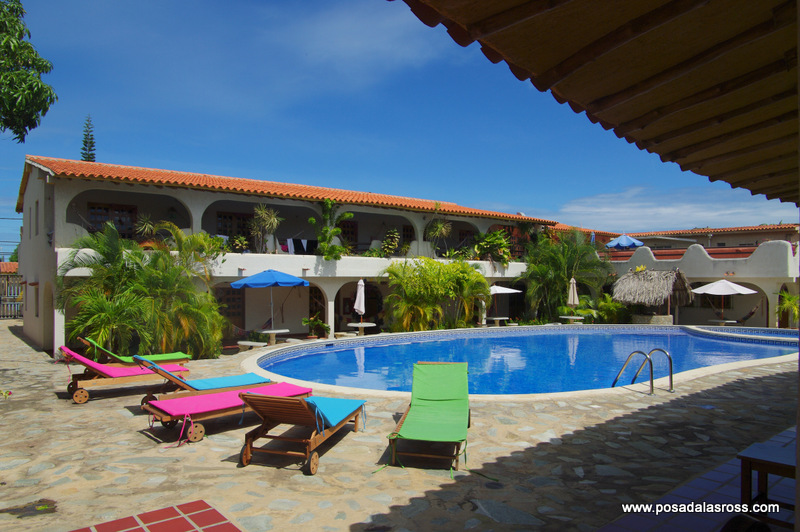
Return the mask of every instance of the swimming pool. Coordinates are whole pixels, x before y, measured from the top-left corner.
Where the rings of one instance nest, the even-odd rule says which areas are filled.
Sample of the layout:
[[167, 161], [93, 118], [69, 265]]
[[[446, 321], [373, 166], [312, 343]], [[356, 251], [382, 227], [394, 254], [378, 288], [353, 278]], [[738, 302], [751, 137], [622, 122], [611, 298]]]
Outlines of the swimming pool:
[[[771, 339], [739, 337], [720, 338], [718, 334], [705, 334], [702, 330], [674, 327], [582, 326], [527, 327], [454, 331], [378, 336], [277, 350], [259, 359], [258, 365], [267, 371], [291, 378], [331, 385], [380, 390], [411, 391], [412, 366], [415, 361], [466, 361], [469, 366], [469, 385], [471, 394], [531, 394], [608, 388], [630, 353], [637, 350], [648, 352], [655, 348], [665, 349], [672, 355], [675, 373], [729, 362], [767, 358], [798, 352], [797, 337]], [[667, 358], [656, 354], [653, 359], [655, 378], [668, 376]], [[629, 383], [640, 362], [631, 364], [620, 382]], [[645, 370], [638, 381], [646, 379]]]

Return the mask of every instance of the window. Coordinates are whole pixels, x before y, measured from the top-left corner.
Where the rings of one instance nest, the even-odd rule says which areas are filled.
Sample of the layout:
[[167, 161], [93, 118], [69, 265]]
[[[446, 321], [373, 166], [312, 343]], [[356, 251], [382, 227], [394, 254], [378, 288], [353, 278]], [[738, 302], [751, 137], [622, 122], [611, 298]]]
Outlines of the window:
[[340, 235], [340, 239], [345, 242], [355, 245], [358, 241], [358, 227], [357, 222], [351, 220], [341, 221], [338, 227], [341, 228], [342, 231]]
[[228, 287], [219, 287], [215, 289], [215, 295], [217, 300], [220, 304], [219, 312], [223, 317], [227, 318], [234, 327], [242, 330], [245, 328], [244, 317], [244, 296], [245, 290], [239, 289], [235, 289]]
[[404, 243], [409, 242], [415, 240], [415, 234], [414, 229], [412, 225], [402, 225], [402, 235], [401, 242]]
[[135, 226], [137, 219], [137, 206], [127, 205], [88, 203], [90, 231], [92, 232], [101, 231], [106, 222], [111, 221], [115, 226], [121, 237], [131, 239], [135, 237]]
[[216, 234], [227, 236], [231, 238], [238, 236], [244, 236], [249, 239], [250, 235], [250, 229], [249, 224], [253, 217], [253, 214], [219, 212], [217, 215]]

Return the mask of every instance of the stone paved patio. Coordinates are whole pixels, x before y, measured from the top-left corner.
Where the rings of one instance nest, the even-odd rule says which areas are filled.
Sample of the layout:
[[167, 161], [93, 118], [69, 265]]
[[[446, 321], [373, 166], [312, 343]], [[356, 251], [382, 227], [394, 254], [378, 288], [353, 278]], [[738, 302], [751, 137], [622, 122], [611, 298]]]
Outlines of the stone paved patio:
[[[146, 388], [91, 389], [92, 399], [84, 405], [73, 404], [67, 395], [68, 369], [25, 343], [20, 321], [0, 322], [0, 388], [14, 394], [0, 404], [0, 529], [71, 530], [139, 513], [203, 499], [242, 530], [255, 531], [303, 528], [307, 530], [595, 530], [622, 516], [621, 502], [652, 502], [693, 478], [732, 459], [740, 449], [773, 436], [796, 424], [797, 356], [693, 378], [676, 378], [676, 394], [657, 386], [655, 397], [644, 394], [643, 387], [502, 399], [471, 397], [472, 425], [469, 435], [467, 470], [451, 472], [433, 463], [406, 463], [407, 468], [387, 467], [387, 436], [407, 402], [407, 395], [368, 398], [366, 432], [343, 431], [322, 449], [319, 472], [315, 477], [304, 476], [297, 465], [282, 458], [258, 455], [246, 469], [237, 465], [244, 434], [258, 419], [250, 413], [239, 426], [240, 415], [206, 423], [207, 437], [201, 442], [175, 447], [178, 430], [149, 426], [138, 406]], [[193, 378], [239, 373], [242, 362], [256, 351], [189, 363]], [[7, 510], [43, 499], [54, 501], [54, 513], [32, 511], [20, 518]]]

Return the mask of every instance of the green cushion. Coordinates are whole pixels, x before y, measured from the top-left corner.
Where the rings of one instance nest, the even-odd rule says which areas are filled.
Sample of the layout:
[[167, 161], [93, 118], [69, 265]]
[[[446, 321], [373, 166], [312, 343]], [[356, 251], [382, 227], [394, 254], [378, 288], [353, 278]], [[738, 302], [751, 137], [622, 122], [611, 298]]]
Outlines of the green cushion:
[[412, 397], [408, 413], [400, 430], [392, 437], [408, 439], [443, 442], [458, 442], [466, 440], [469, 421], [468, 375], [466, 363], [450, 363], [446, 364], [415, 364], [413, 370]]

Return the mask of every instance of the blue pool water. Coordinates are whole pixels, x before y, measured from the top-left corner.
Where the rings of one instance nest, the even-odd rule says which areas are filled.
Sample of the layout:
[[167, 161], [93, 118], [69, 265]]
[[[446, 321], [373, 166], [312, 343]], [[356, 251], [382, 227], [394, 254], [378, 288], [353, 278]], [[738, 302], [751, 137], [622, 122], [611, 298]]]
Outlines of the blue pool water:
[[[411, 391], [413, 363], [419, 361], [455, 361], [468, 363], [470, 394], [528, 394], [608, 388], [630, 353], [637, 350], [648, 352], [655, 348], [666, 349], [673, 357], [674, 373], [736, 361], [767, 358], [798, 352], [797, 346], [780, 339], [773, 342], [719, 339], [674, 328], [649, 329], [574, 326], [570, 327], [546, 327], [475, 334], [454, 332], [450, 334], [418, 336], [408, 335], [369, 339], [362, 343], [336, 343], [279, 354], [259, 361], [259, 367], [282, 376], [320, 383], [368, 389]], [[666, 356], [657, 352], [654, 356], [654, 374], [657, 379], [669, 375]], [[619, 384], [629, 384], [643, 357], [631, 362]], [[647, 381], [646, 368], [637, 380]]]

